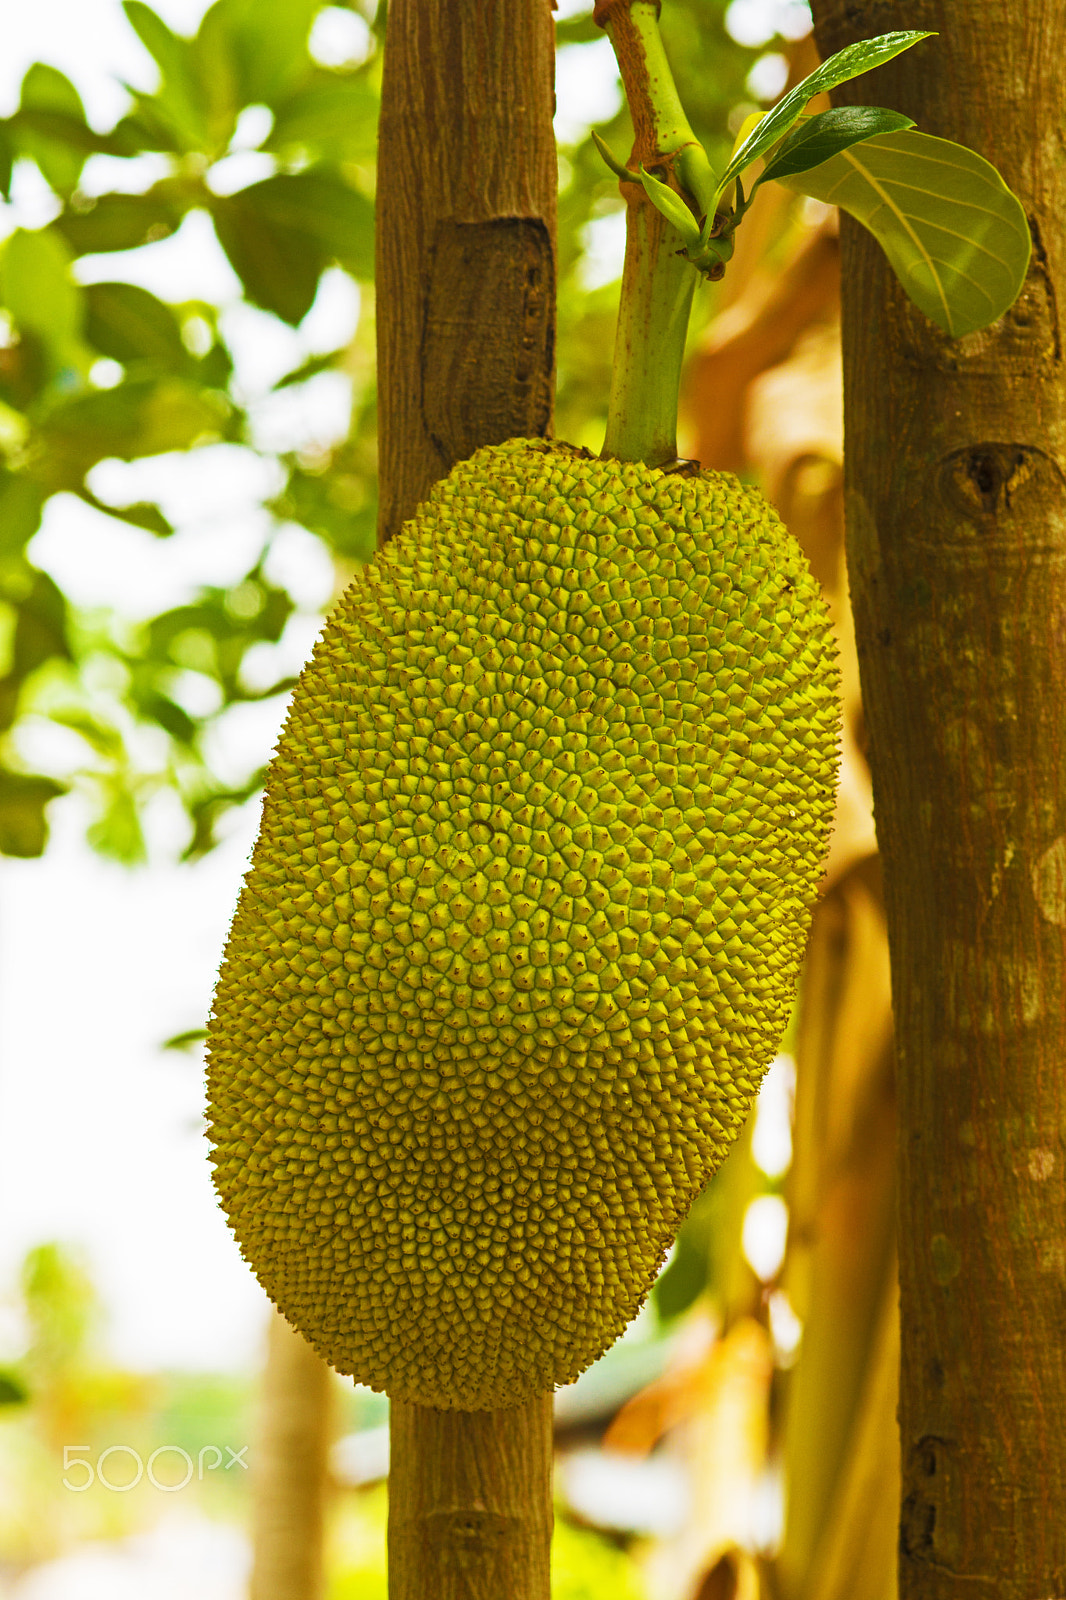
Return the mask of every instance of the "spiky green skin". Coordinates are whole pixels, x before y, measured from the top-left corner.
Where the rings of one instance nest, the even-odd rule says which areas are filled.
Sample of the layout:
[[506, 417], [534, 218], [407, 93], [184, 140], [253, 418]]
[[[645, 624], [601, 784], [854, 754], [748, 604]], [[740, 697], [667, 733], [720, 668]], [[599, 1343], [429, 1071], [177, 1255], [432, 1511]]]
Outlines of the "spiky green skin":
[[692, 1200], [720, 1163], [748, 1110], [786, 1022], [830, 827], [838, 719], [834, 652], [825, 608], [799, 549], [762, 497], [725, 475], [677, 476], [536, 441], [509, 441], [459, 465], [341, 599], [298, 685], [267, 783], [262, 826], [227, 947], [210, 1030], [209, 1090], [217, 1188], [242, 1249], [273, 1301], [334, 1367], [408, 1402], [466, 1409], [504, 1407], [571, 1380], [613, 1342], [638, 1309]]

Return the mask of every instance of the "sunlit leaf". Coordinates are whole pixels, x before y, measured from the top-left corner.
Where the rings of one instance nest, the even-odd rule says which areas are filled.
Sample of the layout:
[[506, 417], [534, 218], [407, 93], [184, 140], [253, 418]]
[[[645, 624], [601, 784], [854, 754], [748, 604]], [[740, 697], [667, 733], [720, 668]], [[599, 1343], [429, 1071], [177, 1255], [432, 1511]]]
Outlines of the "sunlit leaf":
[[137, 90], [133, 85], [123, 82], [122, 86], [131, 98], [132, 108], [115, 127], [113, 134], [139, 150], [181, 155], [196, 147], [188, 138], [181, 125], [157, 98]]
[[46, 661], [54, 658], [71, 659], [71, 650], [67, 633], [67, 600], [52, 578], [44, 572], [36, 571], [30, 592], [18, 602], [18, 617], [15, 629], [12, 674], [21, 679], [27, 676]]
[[49, 801], [66, 792], [66, 786], [47, 776], [22, 774], [0, 769], [0, 854], [13, 857], [28, 858], [38, 857], [43, 853], [48, 835], [45, 809]]
[[198, 74], [198, 64], [192, 42], [175, 34], [159, 16], [141, 0], [123, 0], [123, 9], [132, 26], [160, 69], [162, 80], [158, 93], [152, 97], [138, 96], [138, 109], [142, 108], [146, 99], [154, 100], [159, 110], [188, 150], [211, 151], [211, 139], [204, 112]]
[[233, 58], [238, 70], [242, 104], [265, 104], [272, 107], [311, 67], [306, 47], [312, 22], [323, 0], [218, 0], [207, 16], [216, 16], [228, 37]]
[[108, 133], [99, 133], [86, 122], [83, 115], [54, 110], [22, 107], [3, 125], [25, 145], [27, 133], [37, 135], [86, 155], [97, 153], [126, 157], [138, 154], [142, 147], [121, 127]]
[[113, 762], [121, 759], [125, 753], [122, 736], [118, 729], [80, 706], [54, 708], [49, 714], [51, 720], [78, 733], [96, 753]]
[[70, 276], [70, 252], [65, 242], [51, 229], [32, 231], [17, 228], [5, 242], [0, 253], [0, 298], [20, 328], [38, 336], [49, 352], [57, 368], [76, 362], [85, 310], [83, 292]]
[[11, 185], [16, 149], [8, 121], [0, 121], [0, 191], [5, 201], [11, 202]]
[[294, 149], [310, 151], [316, 158], [362, 160], [371, 159], [376, 149], [379, 103], [371, 85], [363, 74], [340, 75], [319, 70], [311, 82], [277, 105], [273, 129], [262, 147], [270, 152], [285, 153]]
[[43, 505], [43, 494], [40, 486], [25, 473], [2, 470], [0, 474], [0, 568], [12, 559], [19, 557], [40, 524]]
[[216, 832], [218, 824], [230, 809], [244, 803], [261, 789], [265, 780], [265, 766], [253, 773], [245, 785], [234, 788], [216, 788], [189, 801], [187, 807], [193, 831], [189, 842], [182, 854], [182, 859], [186, 861], [197, 860], [214, 848], [218, 840]]
[[39, 435], [48, 455], [40, 470], [48, 474], [50, 489], [63, 488], [78, 489], [87, 470], [98, 461], [112, 456], [125, 460], [189, 447], [203, 438], [224, 433], [228, 416], [223, 402], [212, 393], [206, 393], [175, 377], [129, 380], [110, 389], [76, 396], [53, 405], [39, 425]]
[[1032, 247], [1025, 211], [991, 164], [966, 147], [912, 130], [878, 136], [845, 150], [813, 170], [782, 180], [788, 187], [848, 211], [875, 234], [907, 294], [933, 322], [954, 338], [991, 324], [1014, 302], [1024, 280]]
[[5, 452], [21, 448], [28, 436], [29, 426], [24, 413], [40, 399], [54, 374], [55, 364], [43, 339], [38, 334], [26, 329], [12, 329], [0, 350], [0, 445]]
[[191, 744], [196, 736], [197, 726], [192, 717], [170, 697], [158, 691], [150, 691], [136, 697], [136, 707], [141, 715], [163, 728], [173, 739], [183, 744]]
[[140, 286], [121, 282], [98, 282], [85, 288], [87, 309], [86, 338], [101, 354], [124, 365], [139, 361], [149, 362], [177, 372], [187, 372], [195, 364], [184, 344], [176, 315], [171, 308]]
[[315, 241], [299, 231], [277, 222], [255, 186], [218, 200], [212, 208], [213, 222], [220, 243], [241, 282], [248, 300], [294, 327], [302, 320], [315, 300], [319, 279], [330, 258]]
[[323, 372], [336, 369], [348, 352], [345, 346], [311, 358], [286, 374], [275, 383], [274, 388], [281, 389], [301, 383]]
[[71, 659], [71, 650], [67, 634], [67, 609], [65, 597], [51, 578], [23, 562], [21, 570], [17, 572], [9, 599], [15, 613], [7, 670], [0, 680], [0, 729], [10, 728], [16, 717], [24, 684], [29, 676], [40, 666], [53, 659]]
[[82, 485], [76, 492], [85, 503], [105, 515], [161, 537], [173, 535], [174, 528], [156, 504], [149, 502], [136, 502], [122, 507], [114, 506], [103, 501]]
[[780, 100], [759, 122], [733, 155], [719, 182], [719, 193], [753, 161], [767, 152], [798, 120], [808, 102], [817, 94], [828, 91], [886, 62], [923, 39], [933, 36], [930, 31], [905, 30], [891, 32], [869, 40], [858, 41], [831, 56]]
[[87, 827], [86, 836], [89, 845], [100, 854], [126, 865], [141, 865], [148, 857], [136, 799], [128, 784], [116, 778], [104, 785], [106, 799], [101, 814]]
[[901, 131], [914, 126], [914, 120], [901, 113], [883, 108], [849, 106], [831, 109], [804, 121], [773, 153], [753, 188], [765, 181], [793, 176], [819, 165], [850, 146], [882, 133]]
[[206, 1028], [198, 1027], [183, 1031], [168, 1038], [163, 1042], [161, 1048], [176, 1051], [191, 1049], [206, 1040], [207, 1034]]
[[76, 210], [67, 208], [51, 226], [61, 234], [76, 255], [132, 249], [169, 237], [180, 225], [183, 213], [171, 200], [153, 189], [143, 194], [108, 193], [83, 204]]
[[234, 56], [230, 31], [225, 20], [223, 2], [219, 1], [208, 9], [191, 44], [191, 58], [195, 75], [196, 89], [210, 143], [214, 151], [221, 155], [227, 148], [232, 137], [243, 100], [239, 66]]
[[188, 41], [176, 36], [159, 15], [141, 0], [123, 0], [123, 10], [142, 43], [152, 56], [164, 78], [183, 78], [189, 64]]
[[[21, 89], [20, 112], [59, 113], [71, 122], [88, 130], [80, 97], [72, 82], [55, 67], [38, 62], [31, 65], [24, 76]], [[75, 188], [87, 154], [87, 149], [33, 130], [24, 116], [19, 127], [19, 144], [24, 152], [33, 158], [45, 179], [57, 193], [66, 194]]]
[[654, 178], [642, 167], [640, 173], [641, 182], [648, 197], [665, 218], [676, 229], [688, 247], [698, 243], [700, 235], [699, 225], [686, 204], [668, 185]]
[[293, 325], [301, 321], [313, 302], [322, 270], [335, 260], [359, 277], [373, 277], [373, 205], [330, 169], [314, 168], [294, 174], [279, 174], [214, 202], [212, 209], [218, 238], [252, 301]]
[[677, 1240], [672, 1258], [653, 1286], [653, 1302], [659, 1318], [667, 1322], [685, 1311], [696, 1301], [707, 1285], [708, 1277], [708, 1253], [701, 1241], [697, 1241], [692, 1232], [683, 1229]]
[[[282, 492], [268, 503], [268, 508], [279, 518], [296, 522], [323, 538], [337, 553], [359, 561], [370, 560], [376, 545], [377, 508], [372, 486], [360, 482], [350, 486], [341, 472], [312, 473], [293, 462], [290, 467], [290, 474]], [[352, 504], [352, 488], [361, 490], [357, 503]]]
[[29, 1389], [20, 1374], [10, 1367], [0, 1368], [0, 1407], [12, 1406], [23, 1404], [29, 1399]]

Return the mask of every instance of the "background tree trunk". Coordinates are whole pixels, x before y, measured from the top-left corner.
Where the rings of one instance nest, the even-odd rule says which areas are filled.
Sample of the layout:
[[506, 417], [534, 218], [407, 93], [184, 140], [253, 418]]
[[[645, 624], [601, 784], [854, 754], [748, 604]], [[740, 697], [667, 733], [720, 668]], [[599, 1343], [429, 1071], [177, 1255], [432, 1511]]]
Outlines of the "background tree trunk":
[[269, 1325], [268, 1348], [261, 1394], [260, 1438], [254, 1464], [253, 1544], [254, 1558], [249, 1600], [320, 1600], [323, 1593], [323, 1534], [328, 1484], [328, 1455], [331, 1429], [333, 1372], [299, 1334], [276, 1312]]
[[[556, 163], [553, 129], [554, 44], [550, 0], [391, 0], [386, 36], [378, 168], [377, 299], [381, 542], [392, 536], [438, 479], [481, 445], [550, 431], [554, 380]], [[510, 1411], [467, 1414], [392, 1402], [389, 1539], [390, 1595], [395, 1600], [546, 1600], [551, 1529], [551, 1395]]]
[[899, 1069], [902, 1509], [899, 1589], [905, 1600], [961, 1600], [979, 1591], [1014, 1600], [1066, 1594], [1066, 1363], [1066, 992], [1066, 780], [1062, 726], [1066, 699], [1066, 498], [1062, 466], [1066, 401], [1056, 290], [1064, 281], [1066, 169], [1062, 159], [1062, 108], [1066, 100], [1066, 11], [1027, 0], [921, 0], [919, 4], [814, 0], [817, 37], [823, 57], [856, 39], [907, 26], [940, 32], [839, 98], [899, 107], [926, 132], [964, 142], [995, 162], [1027, 207], [1036, 248], [1019, 302], [991, 329], [951, 342], [907, 303], [874, 242], [845, 217], [842, 227], [847, 514], [850, 573], [886, 889]]

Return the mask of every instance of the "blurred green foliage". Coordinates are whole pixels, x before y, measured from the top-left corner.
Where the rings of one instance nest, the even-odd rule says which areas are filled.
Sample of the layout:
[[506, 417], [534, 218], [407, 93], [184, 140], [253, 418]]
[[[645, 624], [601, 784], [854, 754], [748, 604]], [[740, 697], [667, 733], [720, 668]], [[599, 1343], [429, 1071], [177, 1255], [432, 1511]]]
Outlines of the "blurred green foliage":
[[[44, 228], [15, 227], [0, 246], [0, 853], [31, 856], [44, 849], [47, 803], [74, 782], [93, 798], [92, 844], [127, 862], [144, 857], [143, 810], [162, 787], [178, 794], [188, 817], [187, 857], [210, 850], [226, 812], [256, 793], [261, 766], [234, 783], [212, 769], [210, 730], [233, 704], [282, 696], [292, 685], [285, 676], [263, 686], [244, 670], [250, 651], [280, 639], [295, 602], [264, 574], [271, 538], [286, 521], [299, 523], [324, 543], [342, 575], [373, 550], [375, 519], [375, 413], [370, 316], [364, 315], [353, 347], [316, 356], [280, 379], [275, 389], [297, 389], [323, 371], [343, 367], [354, 383], [349, 437], [320, 452], [274, 451], [283, 483], [267, 504], [272, 530], [237, 590], [256, 604], [228, 605], [226, 592], [206, 586], [180, 606], [139, 624], [77, 617], [57, 584], [34, 564], [30, 546], [52, 495], [72, 493], [97, 512], [164, 540], [174, 531], [160, 506], [149, 500], [119, 506], [103, 499], [89, 480], [102, 460], [131, 461], [220, 441], [255, 449], [258, 443], [216, 306], [196, 299], [168, 305], [142, 285], [100, 278], [101, 257], [122, 252], [123, 278], [139, 252], [176, 233], [192, 213], [208, 218], [249, 304], [295, 328], [308, 313], [326, 269], [341, 268], [364, 286], [364, 308], [372, 305], [374, 161], [385, 0], [346, 0], [365, 25], [364, 58], [336, 68], [314, 58], [308, 41], [323, 0], [214, 0], [193, 37], [177, 35], [143, 0], [124, 0], [125, 15], [159, 70], [155, 90], [130, 89], [128, 110], [104, 132], [90, 125], [76, 87], [57, 68], [36, 62], [25, 72], [18, 107], [0, 123], [0, 193], [9, 201], [18, 164], [32, 164], [54, 196], [54, 217]], [[616, 185], [586, 131], [560, 148], [558, 434], [598, 448], [604, 422], [617, 287], [589, 273], [607, 222], [622, 209]], [[725, 0], [672, 0], [662, 16], [665, 36], [695, 131], [724, 165], [738, 120], [751, 108], [743, 86], [760, 49], [738, 45], [724, 29]], [[59, 723], [80, 739], [84, 755], [62, 771], [33, 772], [20, 754], [19, 723], [34, 715]], [[557, 23], [562, 54], [610, 50], [587, 7]], [[617, 152], [626, 153], [632, 130], [619, 93], [619, 110], [600, 129]], [[225, 164], [252, 151], [265, 175], [232, 189]], [[213, 687], [210, 712], [181, 688], [191, 671]], [[191, 669], [181, 651], [194, 634], [214, 642]], [[143, 729], [158, 753], [146, 767]]]

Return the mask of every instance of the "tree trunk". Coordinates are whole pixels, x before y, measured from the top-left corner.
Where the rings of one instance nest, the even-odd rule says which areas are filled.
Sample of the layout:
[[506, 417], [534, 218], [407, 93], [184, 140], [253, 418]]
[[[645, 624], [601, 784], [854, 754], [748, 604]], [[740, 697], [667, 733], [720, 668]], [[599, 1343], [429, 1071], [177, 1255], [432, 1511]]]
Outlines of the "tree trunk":
[[[393, 536], [436, 481], [481, 445], [550, 431], [554, 374], [556, 157], [553, 133], [553, 35], [550, 0], [391, 0], [386, 37], [378, 170], [377, 310], [379, 387], [380, 540]], [[547, 1600], [551, 1527], [551, 1396], [546, 1394], [523, 1408], [487, 1413], [452, 1412], [392, 1403], [389, 1541], [390, 1597], [400, 1600]]]
[[377, 323], [379, 412], [380, 539], [391, 538], [437, 480], [478, 447], [517, 436], [547, 435], [553, 410], [557, 167], [553, 130], [554, 52], [551, 0], [391, 0], [386, 37], [378, 159]]
[[1066, 744], [1066, 495], [1063, 471], [1066, 392], [1055, 291], [1066, 281], [1066, 166], [1062, 158], [1062, 108], [1066, 98], [1066, 10], [1028, 0], [922, 0], [917, 4], [814, 0], [822, 56], [858, 38], [915, 25], [940, 32], [839, 98], [899, 107], [929, 133], [962, 141], [995, 162], [1028, 210], [1036, 249], [1019, 302], [994, 328], [951, 342], [906, 302], [874, 242], [846, 217], [842, 226], [847, 507], [849, 563], [886, 889], [899, 1072], [902, 1511], [899, 1590], [905, 1600], [969, 1600], [978, 1592], [1013, 1600], [1066, 1595], [1066, 984]]
[[267, 1357], [262, 1387], [260, 1436], [254, 1464], [253, 1543], [254, 1557], [249, 1600], [320, 1600], [323, 1593], [323, 1537], [334, 1374], [306, 1341], [276, 1312], [269, 1325]]
[[546, 1600], [549, 1594], [549, 1565], [551, 1533], [552, 1395], [546, 1393], [524, 1407], [475, 1413], [439, 1411], [394, 1401], [391, 1405], [391, 1447], [389, 1539], [389, 1594], [398, 1600]]

